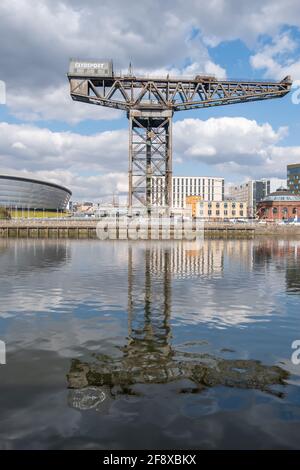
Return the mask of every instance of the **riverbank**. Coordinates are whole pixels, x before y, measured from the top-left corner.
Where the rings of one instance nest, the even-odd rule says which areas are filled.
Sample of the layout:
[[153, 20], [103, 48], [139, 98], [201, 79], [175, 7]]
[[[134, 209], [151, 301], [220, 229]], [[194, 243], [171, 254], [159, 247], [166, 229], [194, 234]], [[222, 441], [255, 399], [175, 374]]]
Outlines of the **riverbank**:
[[98, 220], [73, 220], [69, 219], [65, 220], [20, 220], [14, 219], [7, 221], [0, 221], [0, 238], [60, 238], [83, 239], [94, 239], [98, 238], [105, 239], [183, 239], [198, 235], [202, 236], [204, 231], [205, 237], [220, 238], [253, 238], [254, 229], [251, 225], [241, 224], [224, 224], [216, 223], [196, 224], [196, 223], [181, 225], [171, 224], [166, 227], [160, 222], [155, 224], [143, 225], [134, 220], [125, 226], [120, 224], [111, 224], [106, 219]]
[[[92, 239], [99, 238], [99, 220], [56, 220], [52, 219], [36, 220], [23, 220], [13, 219], [13, 220], [0, 220], [0, 238], [51, 238]], [[194, 222], [191, 230], [194, 235], [204, 233], [205, 238], [250, 238], [261, 236], [300, 237], [300, 226], [290, 225], [283, 225], [252, 223], [251, 224], [233, 223], [218, 223], [206, 222], [199, 227]], [[150, 226], [146, 228], [136, 224], [127, 227], [121, 226], [111, 227], [102, 219], [101, 224], [102, 238], [125, 239], [131, 238], [156, 239], [173, 239], [184, 238], [186, 227], [180, 228], [171, 224], [167, 229], [161, 225]]]

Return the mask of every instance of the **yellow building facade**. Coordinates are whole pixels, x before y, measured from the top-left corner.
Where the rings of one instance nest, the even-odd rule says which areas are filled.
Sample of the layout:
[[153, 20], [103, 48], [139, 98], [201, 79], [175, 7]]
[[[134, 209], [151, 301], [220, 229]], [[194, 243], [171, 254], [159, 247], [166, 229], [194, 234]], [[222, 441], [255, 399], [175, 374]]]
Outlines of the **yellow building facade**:
[[192, 195], [186, 197], [186, 206], [191, 209], [192, 215], [193, 217], [197, 217], [197, 204], [201, 203], [203, 200], [201, 196], [196, 196]]
[[186, 199], [186, 203], [187, 207], [191, 209], [192, 215], [194, 217], [214, 220], [235, 219], [242, 219], [248, 217], [248, 206], [247, 202], [225, 201], [204, 201], [198, 196], [188, 196]]

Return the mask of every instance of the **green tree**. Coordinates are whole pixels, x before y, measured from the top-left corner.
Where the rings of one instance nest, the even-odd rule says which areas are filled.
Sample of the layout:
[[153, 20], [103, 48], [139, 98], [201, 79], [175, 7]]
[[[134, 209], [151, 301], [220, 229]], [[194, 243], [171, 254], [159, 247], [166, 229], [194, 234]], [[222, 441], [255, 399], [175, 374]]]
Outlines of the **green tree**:
[[0, 207], [0, 219], [10, 219], [11, 217], [10, 212], [4, 207]]

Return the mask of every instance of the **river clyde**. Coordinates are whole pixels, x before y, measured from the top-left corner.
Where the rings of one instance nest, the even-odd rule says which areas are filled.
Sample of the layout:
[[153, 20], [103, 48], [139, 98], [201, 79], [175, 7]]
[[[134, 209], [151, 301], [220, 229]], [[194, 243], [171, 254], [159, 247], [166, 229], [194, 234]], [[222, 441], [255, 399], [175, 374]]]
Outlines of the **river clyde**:
[[0, 449], [88, 448], [104, 449], [163, 448], [227, 449], [299, 448], [300, 414], [300, 366], [292, 362], [292, 343], [300, 337], [300, 241], [291, 239], [169, 241], [29, 240], [1, 239], [0, 244], [0, 339], [6, 347], [6, 364], [0, 365]]

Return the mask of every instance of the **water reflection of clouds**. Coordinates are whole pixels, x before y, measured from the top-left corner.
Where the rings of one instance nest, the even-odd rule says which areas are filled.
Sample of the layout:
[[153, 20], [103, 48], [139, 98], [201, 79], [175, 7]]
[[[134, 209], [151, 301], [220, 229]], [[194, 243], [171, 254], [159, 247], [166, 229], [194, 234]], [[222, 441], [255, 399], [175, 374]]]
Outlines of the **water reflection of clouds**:
[[116, 253], [115, 247], [110, 246], [108, 250], [99, 250], [99, 243], [73, 243], [69, 241], [52, 242], [48, 243], [40, 240], [30, 241], [10, 241], [6, 249], [5, 256], [1, 260], [1, 269], [0, 276], [2, 301], [0, 305], [0, 314], [2, 318], [20, 313], [33, 316], [36, 312], [70, 313], [86, 303], [88, 309], [95, 310], [103, 308], [105, 305], [112, 310], [120, 307], [118, 303], [118, 292], [120, 287], [126, 297], [127, 293], [126, 276], [126, 259], [121, 255], [128, 252], [121, 249]]
[[[278, 405], [278, 399], [262, 397], [260, 393], [218, 386], [201, 394], [171, 393], [171, 388], [157, 384], [151, 385], [145, 396], [119, 396], [111, 405], [110, 414], [84, 413], [82, 407], [94, 406], [101, 410], [101, 394], [95, 395], [94, 390], [88, 396], [66, 391], [66, 378], [71, 358], [94, 361], [96, 355], [106, 354], [118, 360], [127, 342], [129, 299], [133, 302], [132, 334], [125, 351], [125, 360], [137, 362], [137, 351], [155, 336], [157, 349], [151, 348], [151, 354], [168, 353], [172, 341], [169, 329], [175, 326], [193, 325], [188, 339], [197, 339], [201, 330], [193, 327], [198, 324], [221, 328], [232, 326], [246, 326], [254, 322], [270, 320], [271, 315], [288, 317], [285, 326], [291, 327], [291, 305], [296, 305], [297, 297], [285, 297], [290, 289], [299, 294], [299, 285], [294, 275], [299, 269], [299, 243], [288, 241], [208, 240], [200, 244], [141, 242], [136, 243], [85, 241], [9, 241], [0, 242], [0, 325], [9, 338], [9, 363], [3, 370], [4, 386], [0, 439], [8, 447], [71, 447], [79, 443], [81, 447], [97, 448], [109, 442], [120, 448], [133, 443], [152, 445], [155, 449], [163, 442], [172, 449], [176, 446], [213, 448], [237, 441], [246, 448], [251, 443], [260, 446], [297, 447], [297, 432], [293, 433], [293, 418], [297, 426], [300, 419], [295, 398]], [[282, 325], [274, 321], [268, 330], [282, 336]], [[268, 355], [274, 344], [274, 335], [267, 349], [267, 363], [274, 360]], [[244, 354], [249, 345], [236, 344], [237, 349]], [[151, 285], [151, 298], [145, 294], [147, 283]], [[140, 327], [144, 321], [145, 328], [140, 339]], [[258, 345], [254, 342], [253, 349], [256, 358]], [[164, 309], [168, 318], [164, 324]]]
[[[143, 299], [144, 287], [145, 253], [150, 253], [150, 269], [153, 280], [158, 282], [165, 271], [164, 263], [168, 262], [167, 270], [171, 276], [172, 294], [171, 314], [173, 320], [194, 323], [204, 322], [221, 327], [267, 320], [276, 310], [276, 297], [273, 292], [281, 293], [290, 287], [297, 291], [297, 277], [300, 255], [299, 242], [232, 240], [207, 240], [199, 242], [138, 242], [129, 244], [125, 242], [73, 241], [11, 240], [2, 242], [0, 279], [1, 291], [0, 317], [4, 319], [20, 314], [28, 316], [45, 313], [70, 314], [83, 317], [117, 311], [127, 311], [128, 291], [129, 245], [131, 250], [131, 270], [140, 276], [140, 282], [135, 284], [134, 297]], [[170, 256], [165, 257], [166, 250]]]

